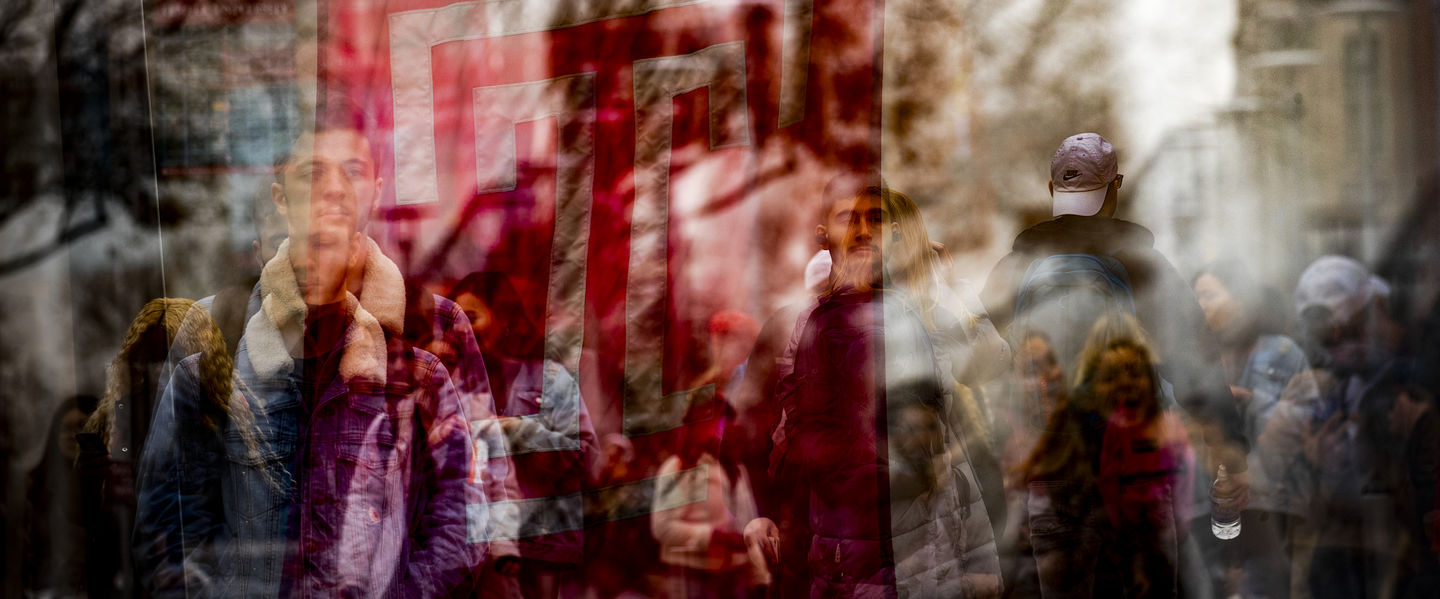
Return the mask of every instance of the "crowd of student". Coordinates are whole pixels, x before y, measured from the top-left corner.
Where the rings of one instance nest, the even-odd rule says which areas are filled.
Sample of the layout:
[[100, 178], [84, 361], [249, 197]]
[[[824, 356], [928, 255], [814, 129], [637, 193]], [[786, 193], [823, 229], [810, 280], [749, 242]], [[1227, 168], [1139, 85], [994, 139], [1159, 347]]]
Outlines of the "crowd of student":
[[[367, 139], [350, 123], [323, 123], [293, 143], [256, 215], [258, 278], [201, 300], [155, 299], [137, 316], [77, 439], [88, 592], [97, 595], [569, 597], [631, 595], [682, 597], [1430, 597], [1440, 593], [1439, 424], [1434, 406], [1436, 327], [1397, 322], [1387, 309], [1388, 285], [1351, 257], [1321, 256], [1291, 285], [1267, 285], [1238, 262], [1216, 262], [1187, 277], [1155, 250], [1149, 230], [1115, 217], [1123, 179], [1111, 144], [1092, 132], [1066, 138], [1050, 162], [1054, 218], [1024, 230], [978, 292], [951, 277], [946, 248], [931, 240], [916, 203], [875, 172], [840, 173], [824, 188], [814, 226], [819, 252], [805, 272], [810, 298], [762, 319], [725, 311], [709, 322], [713, 363], [697, 382], [717, 391], [685, 412], [683, 440], [649, 477], [649, 558], [612, 539], [587, 538], [590, 492], [628, 464], [624, 439], [598, 439], [574, 372], [544, 353], [544, 327], [504, 272], [477, 272], [437, 294], [410, 281], [366, 234], [382, 186]], [[595, 544], [612, 555], [597, 568]]]

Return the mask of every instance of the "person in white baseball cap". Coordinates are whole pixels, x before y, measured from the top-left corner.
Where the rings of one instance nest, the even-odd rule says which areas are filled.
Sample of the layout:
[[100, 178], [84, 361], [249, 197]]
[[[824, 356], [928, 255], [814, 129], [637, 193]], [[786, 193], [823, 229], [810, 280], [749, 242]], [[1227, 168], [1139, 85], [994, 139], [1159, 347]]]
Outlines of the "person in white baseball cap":
[[1096, 133], [1080, 133], [1066, 138], [1057, 149], [1051, 161], [1051, 177], [1049, 188], [1053, 201], [1053, 216], [1070, 214], [1084, 216], [1112, 216], [1116, 209], [1118, 192], [1123, 180], [1123, 175], [1117, 173], [1117, 160], [1113, 146], [1103, 137]]
[[[1078, 297], [1063, 289], [1077, 289], [1079, 285], [1048, 287], [1052, 314], [1064, 314], [1069, 321], [1035, 325], [1018, 301], [1023, 293], [1032, 300], [1031, 290], [1047, 293], [1043, 277], [1037, 286], [1032, 276], [1065, 261], [1047, 262], [1052, 256], [1076, 260], [1071, 264], [1104, 264], [1091, 270], [1091, 280], [1125, 281], [1126, 291], [1118, 294], [1150, 337], [1151, 347], [1160, 361], [1162, 378], [1170, 385], [1176, 403], [1202, 432], [1206, 448], [1204, 479], [1214, 480], [1214, 465], [1223, 464], [1231, 480], [1243, 487], [1239, 494], [1248, 504], [1248, 457], [1250, 445], [1220, 357], [1220, 348], [1189, 283], [1154, 245], [1155, 235], [1141, 224], [1118, 218], [1118, 193], [1123, 179], [1118, 170], [1117, 152], [1110, 142], [1097, 133], [1085, 132], [1066, 137], [1051, 156], [1049, 186], [1053, 218], [1029, 225], [1015, 237], [1010, 253], [999, 260], [992, 269], [980, 297], [995, 327], [1016, 346], [1037, 328], [1057, 347], [1061, 336], [1083, 340], [1090, 329], [1085, 318], [1099, 319], [1100, 314], [1061, 300]], [[1202, 533], [1189, 535], [1182, 552], [1187, 586], [1206, 587], [1197, 538], [1210, 536], [1209, 485], [1197, 483], [1194, 503], [1197, 509], [1189, 527]], [[1062, 370], [1072, 371], [1078, 366], [1078, 345], [1071, 351], [1055, 351]], [[1063, 267], [1047, 272], [1067, 272], [1070, 281], [1080, 281], [1082, 270], [1065, 271]], [[1203, 595], [1206, 591], [1194, 587], [1187, 592]]]
[[1333, 369], [1365, 378], [1371, 376], [1395, 355], [1399, 342], [1399, 325], [1391, 319], [1388, 308], [1389, 285], [1382, 279], [1372, 274], [1367, 267], [1352, 258], [1336, 255], [1326, 255], [1315, 260], [1302, 272], [1294, 292], [1294, 307], [1300, 319], [1301, 336], [1313, 347], [1323, 348], [1325, 359], [1319, 361]]
[[1334, 255], [1327, 255], [1317, 259], [1306, 268], [1297, 284], [1294, 300], [1297, 313], [1303, 313], [1315, 306], [1327, 308], [1335, 322], [1346, 322], [1374, 299], [1388, 297], [1390, 290], [1386, 282], [1370, 273], [1364, 265], [1349, 257]]
[[[1400, 439], [1386, 428], [1394, 396], [1391, 383], [1409, 377], [1413, 364], [1397, 350], [1403, 327], [1391, 318], [1388, 307], [1389, 286], [1356, 259], [1329, 254], [1313, 261], [1300, 276], [1293, 294], [1301, 339], [1315, 355], [1311, 360], [1316, 367], [1307, 383], [1285, 391], [1285, 403], [1294, 406], [1292, 414], [1309, 420], [1303, 436], [1305, 464], [1312, 474], [1311, 512], [1324, 515], [1309, 524], [1314, 530], [1307, 581], [1315, 598], [1364, 596], [1368, 587], [1360, 573], [1377, 566], [1391, 572], [1397, 556], [1393, 549], [1364, 542], [1367, 534], [1389, 539], [1402, 536], [1397, 519], [1377, 520], [1365, 501], [1373, 495], [1373, 474], [1390, 467], [1392, 458], [1380, 450], [1388, 446], [1400, 451]], [[1433, 481], [1425, 486], [1433, 492]]]

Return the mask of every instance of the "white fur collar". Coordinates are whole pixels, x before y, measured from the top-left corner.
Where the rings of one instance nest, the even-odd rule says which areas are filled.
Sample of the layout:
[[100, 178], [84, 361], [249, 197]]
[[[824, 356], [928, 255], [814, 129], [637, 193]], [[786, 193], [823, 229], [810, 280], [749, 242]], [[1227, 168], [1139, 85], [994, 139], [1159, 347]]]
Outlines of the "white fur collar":
[[[247, 323], [245, 334], [248, 359], [261, 379], [288, 374], [294, 370], [293, 355], [282, 331], [298, 332], [304, 323], [306, 308], [295, 279], [294, 269], [288, 259], [288, 240], [282, 243], [277, 254], [263, 269], [260, 280], [262, 307]], [[355, 296], [347, 291], [345, 295], [346, 310], [351, 320], [345, 335], [344, 347], [339, 370], [343, 381], [366, 380], [384, 383], [387, 363], [386, 342], [381, 321], [371, 314]], [[399, 320], [403, 324], [403, 292], [402, 288]], [[369, 276], [373, 259], [367, 263], [367, 281]], [[398, 278], [398, 271], [391, 262], [390, 266]], [[379, 252], [372, 247], [372, 256]]]
[[373, 315], [386, 330], [392, 334], [399, 334], [403, 331], [406, 302], [405, 281], [397, 265], [382, 253], [377, 244], [367, 236], [364, 241], [368, 244], [368, 254], [362, 279], [362, 284], [358, 299], [362, 307]]

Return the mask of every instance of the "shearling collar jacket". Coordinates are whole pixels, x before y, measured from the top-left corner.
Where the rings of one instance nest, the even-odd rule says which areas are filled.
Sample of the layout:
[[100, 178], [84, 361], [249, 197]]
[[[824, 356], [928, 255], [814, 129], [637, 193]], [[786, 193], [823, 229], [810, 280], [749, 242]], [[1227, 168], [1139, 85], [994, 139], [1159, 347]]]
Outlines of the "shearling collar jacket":
[[[470, 431], [476, 463], [482, 466], [472, 472], [482, 489], [482, 504], [470, 507], [472, 542], [484, 542], [492, 555], [518, 555], [514, 540], [519, 536], [520, 515], [514, 503], [505, 500], [521, 496], [511, 463], [481, 353], [465, 314], [452, 300], [415, 289], [407, 293], [407, 283], [397, 265], [385, 256], [373, 239], [365, 238], [368, 249], [357, 292], [353, 295], [359, 308], [373, 318], [386, 338], [402, 337], [416, 347], [440, 357], [450, 379], [461, 399], [461, 407]], [[274, 296], [270, 310], [284, 319], [303, 319], [304, 311], [296, 312], [299, 293], [292, 280], [272, 275], [253, 287], [245, 312], [248, 326], [261, 308], [264, 299]], [[291, 370], [292, 366], [277, 358], [285, 353], [272, 350], [284, 344], [284, 337], [275, 338], [268, 330], [259, 334], [271, 348], [265, 354], [276, 356], [275, 363], [264, 363], [267, 369]], [[283, 273], [288, 266], [288, 240], [267, 267]], [[219, 312], [217, 296], [200, 299], [196, 306]], [[355, 359], [340, 366], [351, 376], [365, 370]], [[368, 324], [363, 325], [369, 336], [377, 333]]]
[[[296, 332], [304, 324], [305, 310], [285, 247], [264, 269], [259, 285], [260, 309], [250, 317], [235, 357], [234, 387], [225, 416], [215, 429], [202, 425], [207, 416], [194, 355], [181, 361], [157, 411], [152, 437], [142, 456], [140, 502], [136, 538], [141, 567], [155, 572], [155, 595], [211, 593], [222, 596], [332, 595], [445, 596], [459, 591], [481, 555], [468, 534], [467, 505], [484, 502], [478, 487], [467, 481], [473, 454], [464, 408], [444, 368], [433, 354], [405, 346], [384, 324], [403, 322], [403, 304], [379, 302], [378, 316], [365, 307], [366, 298], [345, 297], [346, 324], [338, 369], [330, 381], [309, 381], [302, 370]], [[304, 401], [302, 386], [319, 390], [312, 401]]]

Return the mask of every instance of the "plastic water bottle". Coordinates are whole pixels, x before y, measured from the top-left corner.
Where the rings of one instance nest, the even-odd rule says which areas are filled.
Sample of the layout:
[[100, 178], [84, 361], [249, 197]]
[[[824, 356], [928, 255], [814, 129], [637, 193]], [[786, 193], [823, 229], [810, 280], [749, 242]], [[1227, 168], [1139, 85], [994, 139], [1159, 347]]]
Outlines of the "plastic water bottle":
[[1241, 533], [1240, 508], [1241, 490], [1228, 474], [1224, 465], [1219, 465], [1217, 473], [1217, 477], [1211, 489], [1211, 500], [1212, 532], [1218, 539], [1225, 540], [1233, 539]]

